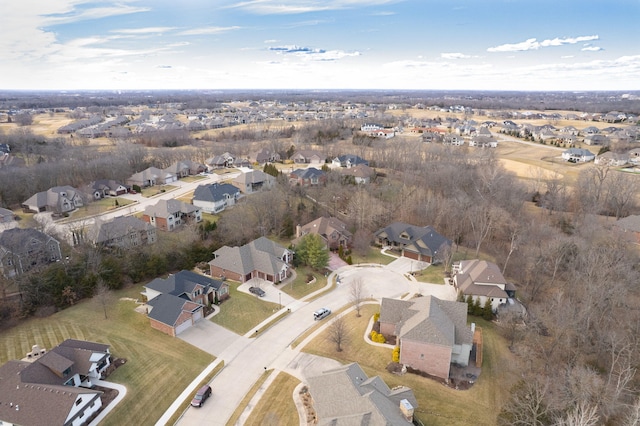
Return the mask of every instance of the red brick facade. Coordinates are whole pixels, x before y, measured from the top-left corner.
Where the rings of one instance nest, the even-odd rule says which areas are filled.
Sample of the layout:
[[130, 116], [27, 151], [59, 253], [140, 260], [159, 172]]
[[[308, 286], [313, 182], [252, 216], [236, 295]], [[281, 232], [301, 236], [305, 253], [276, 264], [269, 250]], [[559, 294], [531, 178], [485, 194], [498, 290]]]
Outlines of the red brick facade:
[[171, 336], [174, 337], [176, 336], [174, 328], [170, 326], [157, 321], [158, 320], [150, 319], [150, 323], [151, 327], [162, 332]]
[[210, 265], [210, 276], [215, 279], [219, 279], [222, 277], [224, 277], [231, 280], [240, 282], [244, 282], [243, 276], [241, 274], [235, 273], [231, 271], [223, 269], [217, 266]]
[[405, 338], [400, 341], [400, 363], [404, 364], [410, 367], [444, 379], [448, 381], [451, 359], [451, 348], [449, 347], [412, 341]]

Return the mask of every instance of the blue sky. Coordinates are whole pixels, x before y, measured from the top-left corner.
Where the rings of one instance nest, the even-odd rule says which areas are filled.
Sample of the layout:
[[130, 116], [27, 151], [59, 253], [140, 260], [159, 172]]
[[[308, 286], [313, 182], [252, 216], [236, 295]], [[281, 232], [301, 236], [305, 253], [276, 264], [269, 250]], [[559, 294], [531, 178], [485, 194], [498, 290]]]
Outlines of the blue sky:
[[64, 0], [23, 0], [4, 5], [0, 20], [0, 89], [95, 89], [124, 90], [147, 89], [386, 89], [455, 90], [640, 90], [640, 0], [244, 0], [122, 0], [118, 1]]

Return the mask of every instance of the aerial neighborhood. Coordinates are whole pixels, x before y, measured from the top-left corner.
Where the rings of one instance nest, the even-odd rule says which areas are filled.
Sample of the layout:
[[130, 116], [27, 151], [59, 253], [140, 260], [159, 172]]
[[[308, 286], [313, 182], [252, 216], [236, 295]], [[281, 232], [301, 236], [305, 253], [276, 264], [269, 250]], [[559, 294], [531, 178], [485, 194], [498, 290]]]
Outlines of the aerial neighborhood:
[[[640, 107], [616, 111], [627, 97], [582, 112], [550, 107], [557, 98], [546, 98], [545, 109], [526, 108], [515, 97], [451, 95], [433, 98], [341, 94], [302, 100], [290, 95], [261, 93], [255, 100], [230, 93], [215, 99], [179, 92], [152, 100], [138, 94], [97, 96], [91, 103], [75, 98], [57, 106], [26, 107], [27, 103], [0, 99], [0, 425], [177, 424], [274, 424], [334, 425], [517, 424], [572, 424], [565, 419], [588, 414], [596, 424], [625, 424], [638, 406], [637, 339], [640, 223]], [[19, 124], [19, 117], [26, 113], [34, 124]], [[526, 423], [523, 412], [538, 420]]]

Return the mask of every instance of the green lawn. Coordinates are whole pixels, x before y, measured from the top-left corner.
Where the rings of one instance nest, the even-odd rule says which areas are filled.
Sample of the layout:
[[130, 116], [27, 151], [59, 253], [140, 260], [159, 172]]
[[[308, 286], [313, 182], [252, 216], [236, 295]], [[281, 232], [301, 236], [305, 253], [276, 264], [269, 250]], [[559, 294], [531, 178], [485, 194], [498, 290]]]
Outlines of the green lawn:
[[100, 425], [111, 425], [134, 424], [145, 425], [154, 424], [181, 392], [215, 358], [210, 355], [177, 339], [150, 328], [148, 318], [134, 311], [135, 303], [131, 301], [117, 300], [121, 297], [139, 298], [141, 286], [117, 292], [108, 309], [108, 319], [104, 319], [101, 307], [91, 300], [86, 301], [46, 318], [35, 318], [26, 320], [19, 325], [0, 334], [0, 364], [12, 359], [21, 359], [34, 343], [48, 349], [68, 338], [88, 340], [111, 345], [110, 350], [114, 357], [125, 358], [128, 362], [116, 370], [107, 380], [125, 385], [128, 390], [127, 396]]
[[141, 195], [144, 197], [151, 197], [155, 195], [157, 195], [164, 192], [169, 192], [174, 190], [178, 187], [170, 185], [169, 185], [158, 185], [154, 186], [148, 187], [142, 189]]
[[[283, 285], [282, 284], [278, 285], [279, 289], [296, 299], [300, 299], [309, 294], [324, 287], [327, 282], [327, 278], [322, 274], [311, 269], [311, 268], [301, 266], [296, 269], [296, 277], [294, 280]], [[314, 283], [310, 284], [306, 283], [308, 274], [312, 274], [316, 279]]]
[[381, 253], [381, 249], [378, 247], [371, 247], [366, 255], [363, 256], [357, 255], [354, 251], [351, 255], [354, 266], [360, 263], [373, 263], [386, 265], [390, 263], [396, 259], [395, 257], [385, 255]]
[[239, 292], [237, 289], [240, 284], [235, 282], [229, 281], [230, 298], [224, 301], [220, 306], [220, 313], [211, 318], [212, 321], [238, 334], [244, 334], [252, 329], [279, 309], [278, 304], [265, 301], [255, 295]]
[[398, 376], [387, 372], [385, 368], [391, 359], [391, 349], [372, 346], [365, 343], [362, 336], [371, 316], [380, 310], [378, 305], [365, 305], [361, 312], [363, 317], [357, 318], [353, 312], [346, 316], [349, 333], [349, 341], [343, 347], [343, 352], [337, 352], [335, 346], [327, 340], [326, 333], [321, 334], [302, 350], [306, 352], [335, 359], [343, 363], [358, 362], [369, 377], [379, 375], [391, 388], [401, 385], [409, 386], [413, 391], [419, 403], [415, 416], [425, 424], [432, 425], [495, 425], [500, 408], [508, 397], [510, 388], [518, 378], [516, 372], [511, 371], [509, 366], [513, 365], [512, 356], [507, 347], [507, 343], [495, 331], [492, 324], [476, 318], [471, 319], [482, 327], [484, 335], [483, 368], [482, 373], [476, 384], [471, 389], [462, 391], [453, 389], [431, 380], [420, 376], [409, 374]]
[[74, 211], [69, 214], [69, 220], [76, 220], [100, 214], [134, 203], [135, 201], [119, 197], [108, 197], [98, 200], [92, 201]]

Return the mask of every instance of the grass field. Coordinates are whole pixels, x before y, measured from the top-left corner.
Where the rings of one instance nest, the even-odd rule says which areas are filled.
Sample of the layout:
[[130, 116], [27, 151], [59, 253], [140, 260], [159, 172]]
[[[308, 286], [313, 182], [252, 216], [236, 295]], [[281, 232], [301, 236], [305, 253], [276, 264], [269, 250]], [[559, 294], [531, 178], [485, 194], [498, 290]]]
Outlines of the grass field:
[[371, 316], [380, 310], [378, 305], [365, 305], [361, 311], [362, 315], [359, 319], [353, 312], [345, 317], [349, 331], [348, 336], [349, 340], [344, 346], [342, 352], [337, 352], [334, 344], [328, 342], [326, 334], [321, 334], [303, 349], [306, 352], [335, 359], [343, 363], [358, 362], [369, 377], [379, 375], [391, 388], [401, 385], [409, 386], [413, 391], [419, 404], [415, 416], [425, 424], [437, 426], [442, 425], [496, 425], [496, 416], [509, 394], [509, 390], [518, 377], [509, 367], [513, 365], [512, 356], [507, 347], [507, 343], [495, 332], [493, 325], [477, 318], [472, 319], [483, 329], [484, 347], [484, 360], [482, 373], [475, 385], [469, 390], [456, 390], [429, 379], [410, 374], [399, 376], [387, 372], [385, 368], [391, 359], [391, 349], [368, 345], [363, 339], [364, 331]]
[[249, 426], [275, 425], [282, 426], [295, 426], [299, 425], [299, 420], [296, 408], [292, 398], [293, 392], [296, 386], [300, 383], [298, 379], [281, 371], [271, 384], [251, 413], [244, 425]]
[[12, 359], [21, 359], [34, 343], [48, 349], [68, 338], [72, 338], [100, 342], [111, 346], [110, 350], [114, 357], [124, 358], [128, 361], [113, 373], [107, 380], [125, 385], [128, 390], [127, 396], [101, 424], [106, 426], [127, 424], [150, 425], [156, 421], [182, 391], [214, 358], [210, 355], [177, 339], [152, 329], [146, 316], [134, 311], [135, 302], [118, 299], [122, 297], [139, 298], [141, 287], [137, 286], [114, 293], [114, 298], [108, 308], [108, 319], [104, 319], [101, 307], [91, 300], [76, 305], [46, 318], [34, 318], [25, 321], [19, 325], [0, 334], [0, 364]]
[[278, 310], [279, 306], [275, 303], [267, 302], [256, 296], [238, 291], [237, 289], [240, 284], [235, 282], [229, 282], [230, 298], [223, 302], [221, 306], [220, 313], [211, 318], [211, 321], [241, 335], [249, 331]]
[[[279, 290], [284, 292], [296, 299], [300, 299], [309, 294], [324, 287], [327, 282], [327, 278], [322, 274], [312, 270], [307, 267], [301, 266], [296, 269], [296, 278], [289, 283], [279, 286]], [[308, 274], [312, 274], [316, 279], [314, 283], [308, 284], [306, 283]]]
[[354, 252], [351, 255], [354, 266], [361, 263], [372, 263], [385, 265], [389, 264], [395, 260], [394, 257], [382, 254], [379, 247], [371, 247], [366, 255], [362, 256], [359, 255]]

